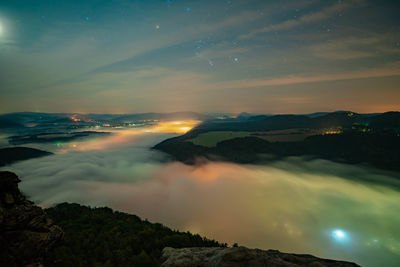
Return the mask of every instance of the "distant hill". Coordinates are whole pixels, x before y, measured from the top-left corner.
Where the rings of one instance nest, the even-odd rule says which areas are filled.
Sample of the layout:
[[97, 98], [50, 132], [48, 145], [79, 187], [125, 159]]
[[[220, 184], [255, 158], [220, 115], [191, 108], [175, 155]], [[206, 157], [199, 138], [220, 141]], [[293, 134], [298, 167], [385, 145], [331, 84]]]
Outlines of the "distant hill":
[[5, 128], [15, 128], [22, 127], [24, 126], [16, 122], [9, 120], [5, 118], [0, 118], [0, 129]]
[[72, 123], [77, 122], [70, 118], [75, 117], [87, 120], [102, 121], [100, 122], [120, 123], [128, 121], [157, 120], [182, 120], [186, 119], [201, 120], [207, 120], [215, 118], [219, 115], [215, 114], [205, 114], [193, 112], [183, 112], [161, 113], [149, 113], [127, 114], [86, 114], [64, 113], [46, 113], [24, 112], [18, 112], [16, 113], [0, 114], [0, 128], [3, 122], [12, 123], [20, 125], [31, 123], [49, 124], [60, 123]]
[[212, 160], [217, 160], [230, 161], [240, 163], [264, 163], [271, 160], [276, 160], [291, 156], [304, 156], [331, 160], [339, 162], [355, 164], [358, 163], [366, 163], [379, 168], [400, 171], [400, 137], [392, 135], [382, 135], [354, 133], [355, 134], [319, 135], [309, 137], [302, 141], [294, 142], [271, 142], [255, 137], [248, 137], [236, 138], [219, 142], [215, 147], [207, 147], [199, 145], [177, 138], [173, 139], [169, 139], [156, 145], [154, 148], [167, 153], [175, 159], [188, 164], [194, 164], [197, 158], [202, 157]]
[[[232, 120], [210, 121], [201, 124], [183, 136], [168, 139], [158, 144], [154, 148], [167, 153], [177, 160], [190, 164], [194, 164], [197, 158], [202, 157], [212, 160], [223, 160], [241, 163], [259, 163], [291, 156], [305, 156], [315, 158], [320, 158], [352, 164], [365, 163], [383, 169], [400, 171], [400, 112], [391, 112], [374, 115], [364, 115], [346, 111], [329, 113], [314, 117], [303, 115], [277, 115], [257, 120], [242, 120], [236, 121]], [[229, 139], [225, 138], [213, 147], [209, 147], [189, 141], [201, 134], [219, 131], [217, 132], [227, 132], [227, 136], [236, 136], [228, 132], [249, 132], [249, 136]], [[301, 140], [290, 141], [269, 141], [263, 138], [264, 132], [280, 130], [293, 129], [293, 133], [284, 134], [295, 134], [295, 129], [300, 129], [304, 132], [313, 134]], [[340, 130], [329, 130], [334, 127]]]
[[350, 128], [354, 126], [368, 126], [377, 130], [384, 128], [391, 128], [393, 129], [400, 126], [400, 112], [389, 112], [381, 114], [360, 114], [348, 111], [337, 111], [339, 112], [325, 113], [321, 113], [317, 116], [311, 115], [271, 115], [273, 116], [262, 115], [250, 116], [233, 119], [217, 120], [212, 120], [206, 121], [195, 128], [191, 131], [198, 133], [210, 131], [265, 131], [280, 130], [298, 128], [320, 129], [323, 128]]
[[85, 131], [84, 131], [78, 132], [59, 132], [43, 133], [26, 135], [16, 136], [10, 136], [8, 139], [9, 143], [13, 145], [20, 145], [32, 143], [41, 143], [62, 142], [66, 142], [74, 140], [91, 136], [91, 137], [96, 136], [103, 136], [111, 134], [110, 132]]
[[400, 127], [400, 112], [388, 112], [386, 113], [380, 114], [373, 117], [372, 118], [370, 123], [369, 126], [373, 128], [380, 129], [390, 129], [395, 128], [399, 129]]
[[2, 166], [13, 163], [19, 161], [50, 155], [53, 153], [45, 151], [44, 151], [37, 149], [25, 147], [10, 147], [8, 148], [1, 148], [0, 151], [0, 166]]
[[5, 120], [23, 125], [29, 123], [35, 122], [48, 123], [52, 123], [71, 122], [70, 118], [69, 120], [69, 115], [65, 113], [46, 113], [26, 112], [16, 112], [18, 113], [13, 113], [1, 114], [0, 117], [0, 121]]
[[297, 128], [309, 128], [316, 129], [320, 128], [343, 127], [347, 127], [358, 121], [359, 117], [353, 113], [336, 112], [314, 117], [312, 117], [305, 115], [282, 115], [264, 116], [260, 115], [252, 117], [247, 117], [246, 120], [241, 119], [231, 120], [217, 120], [207, 121], [192, 130], [200, 132], [213, 131], [264, 131], [279, 130]]

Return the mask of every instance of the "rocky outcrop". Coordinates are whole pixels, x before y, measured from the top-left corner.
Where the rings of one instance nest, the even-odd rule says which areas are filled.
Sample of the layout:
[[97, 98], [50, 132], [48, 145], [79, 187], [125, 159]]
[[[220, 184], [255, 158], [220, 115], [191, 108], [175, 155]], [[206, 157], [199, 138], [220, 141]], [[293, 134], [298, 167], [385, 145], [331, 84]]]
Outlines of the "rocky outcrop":
[[43, 210], [32, 202], [27, 200], [21, 193], [18, 188], [19, 179], [14, 173], [8, 172], [0, 172], [0, 266], [6, 266], [10, 267], [17, 266], [41, 266], [46, 253], [56, 245], [63, 237], [63, 231], [57, 226], [52, 223]]
[[162, 250], [162, 267], [236, 267], [248, 266], [259, 267], [263, 266], [274, 267], [290, 267], [307, 266], [322, 267], [326, 266], [333, 267], [353, 267], [359, 265], [348, 262], [323, 259], [308, 255], [293, 254], [283, 253], [276, 250], [271, 250], [249, 249], [245, 247], [234, 247], [228, 248], [216, 247], [208, 248], [200, 247], [175, 249], [167, 247]]

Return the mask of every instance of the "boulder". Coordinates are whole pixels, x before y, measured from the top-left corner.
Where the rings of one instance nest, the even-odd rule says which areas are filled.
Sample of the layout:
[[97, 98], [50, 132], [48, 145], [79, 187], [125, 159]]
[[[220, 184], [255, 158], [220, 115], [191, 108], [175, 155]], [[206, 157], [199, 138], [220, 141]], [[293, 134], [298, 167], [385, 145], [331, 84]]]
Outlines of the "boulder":
[[276, 250], [269, 250], [251, 249], [244, 247], [233, 247], [229, 248], [217, 247], [204, 247], [182, 248], [178, 249], [167, 247], [162, 250], [162, 267], [240, 267], [248, 266], [259, 267], [265, 266], [272, 267], [297, 267], [301, 266], [318, 267], [323, 267], [327, 266], [332, 267], [351, 267], [360, 266], [354, 263], [318, 258], [311, 255], [307, 255], [283, 253]]

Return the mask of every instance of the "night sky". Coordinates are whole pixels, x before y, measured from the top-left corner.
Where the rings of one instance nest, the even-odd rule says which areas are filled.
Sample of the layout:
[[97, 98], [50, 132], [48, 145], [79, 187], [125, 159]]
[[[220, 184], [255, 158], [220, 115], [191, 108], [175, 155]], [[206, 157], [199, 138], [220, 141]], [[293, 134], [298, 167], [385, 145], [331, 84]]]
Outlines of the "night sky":
[[396, 1], [339, 0], [335, 1], [310, 0], [292, 1], [127, 1], [39, 0], [33, 1], [0, 0], [0, 113], [21, 111], [119, 113], [192, 111], [203, 112], [304, 113], [320, 111], [349, 110], [357, 112], [381, 112], [400, 109], [400, 4]]

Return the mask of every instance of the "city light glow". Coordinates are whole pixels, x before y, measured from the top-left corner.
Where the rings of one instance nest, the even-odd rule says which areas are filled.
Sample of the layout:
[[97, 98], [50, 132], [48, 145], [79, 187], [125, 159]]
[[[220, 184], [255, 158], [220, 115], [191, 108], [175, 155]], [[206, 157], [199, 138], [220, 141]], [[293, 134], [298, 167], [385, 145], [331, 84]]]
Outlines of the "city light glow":
[[183, 134], [189, 131], [200, 123], [200, 121], [196, 120], [183, 120], [181, 121], [171, 121], [161, 122], [157, 124], [153, 127], [149, 129], [148, 128], [148, 132], [163, 133], [172, 133]]

